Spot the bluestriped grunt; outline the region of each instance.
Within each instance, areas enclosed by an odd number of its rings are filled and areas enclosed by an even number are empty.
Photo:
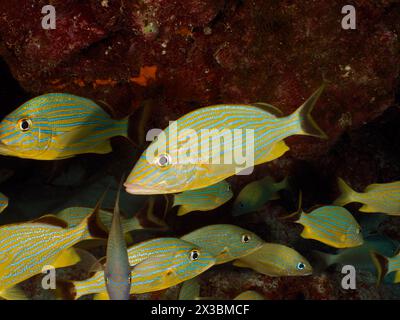
[[[158,238],[152,240],[146,241],[130,247],[128,250],[129,262],[132,267],[131,278],[131,294],[137,294],[161,290],[173,286],[190,279],[200,274],[208,269],[215,264],[215,259],[212,254],[193,244],[176,238]],[[61,295],[66,298],[76,299],[82,296],[92,294],[98,294],[97,299],[103,299],[107,297],[103,271],[97,271],[91,278],[81,281],[66,282],[61,285]]]
[[[336,248],[343,248],[356,247],[363,244],[363,238],[359,224],[349,211],[343,207],[335,206],[322,206],[309,213],[302,212],[298,221],[295,221],[305,227],[300,236],[306,239],[313,239],[321,242]]]
[[[400,181],[390,183],[378,184],[371,184],[360,194],[349,187],[343,179],[339,178],[338,183],[342,194],[334,203],[342,206],[354,202],[362,203],[363,205],[359,210],[360,212],[371,213],[384,213],[390,215],[400,215]]]
[[[201,108],[185,115],[165,129],[147,149],[136,164],[125,183],[126,191],[133,194],[160,194],[175,193],[207,187],[249,168],[281,157],[289,148],[284,142],[285,138],[295,135],[308,135],[325,138],[326,136],[313,120],[310,114],[325,86],[321,86],[297,111],[287,117],[276,117],[276,112],[264,105],[220,105]],[[232,159],[232,155],[236,155],[238,150],[251,150],[251,163],[238,163],[237,159]],[[253,132],[254,139],[248,141],[241,136],[236,138],[231,133],[238,132]],[[197,138],[201,134],[201,141]]]
[[[72,246],[81,241],[98,237],[104,237],[103,233],[95,228],[94,219],[95,212],[86,218],[78,225],[72,228],[67,228],[67,224],[63,221],[54,216],[48,215],[33,221],[28,222],[11,224],[0,227],[0,296],[7,299],[21,299],[14,287],[21,282],[37,274],[41,273],[44,266],[50,265],[56,268],[71,266],[79,262],[80,258]],[[97,234],[91,234],[94,230]]]
[[[128,120],[114,120],[99,106],[91,100],[73,95],[62,93],[50,93],[32,99],[22,105],[3,119],[0,124],[0,154],[10,156],[40,160],[52,160],[68,158],[79,154],[90,153],[104,154],[112,151],[110,142],[110,138],[116,136],[127,136]]]

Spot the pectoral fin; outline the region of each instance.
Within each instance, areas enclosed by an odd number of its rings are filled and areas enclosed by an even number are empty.
[[[0,292],[0,296],[5,299],[8,300],[29,300],[28,298],[22,289],[18,286],[14,286],[12,287]]]
[[[378,211],[376,210],[372,207],[367,204],[364,204],[359,210],[360,212],[371,213],[375,213]]]
[[[234,261],[233,264],[235,266],[245,268],[250,268],[252,267],[242,260],[238,259]]]
[[[177,215],[180,216],[182,216],[192,211],[191,209],[185,206],[180,206],[178,210],[178,211]]]
[[[101,293],[96,294],[93,296],[93,300],[110,300],[109,296],[107,292],[103,292]]]
[[[304,227],[304,229],[301,234],[301,238],[302,237],[306,239],[313,239],[313,236],[311,231],[308,227]]]
[[[400,283],[400,271],[397,271],[395,274],[394,283]]]
[[[80,262],[82,260],[81,259],[78,253],[73,248],[69,248],[62,251],[62,252],[53,263],[54,268],[61,268],[71,266],[76,264]]]

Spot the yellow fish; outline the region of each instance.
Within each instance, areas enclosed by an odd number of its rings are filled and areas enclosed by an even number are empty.
[[[63,220],[67,223],[69,228],[74,227],[81,223],[86,217],[92,213],[94,209],[90,208],[80,207],[72,207],[63,210],[56,214],[57,217]],[[122,225],[124,233],[126,233],[135,230],[143,229],[139,221],[136,217],[133,217],[128,219],[121,218]],[[100,221],[100,225],[104,226],[107,232],[110,230],[112,221],[112,213],[103,210],[99,210],[98,214],[98,218]]]
[[[288,183],[287,178],[278,183],[275,182],[271,177],[267,176],[265,178],[252,182],[247,185],[241,190],[234,203],[232,212],[233,216],[239,216],[248,213],[257,211],[263,207],[268,201],[280,198],[277,192],[287,187]]]
[[[233,265],[245,268],[250,268],[257,272],[270,276],[276,277],[285,276],[304,276],[312,274],[313,270],[311,264],[301,255],[295,250],[284,245],[273,243],[265,243],[261,248],[254,252],[237,260],[234,261]]]
[[[246,230],[234,225],[222,224],[217,224],[200,228],[181,237],[184,240],[195,244],[213,254],[216,258],[216,264],[222,264],[247,255],[259,249],[264,243],[264,241],[251,231]]]
[[[94,213],[86,218],[78,225],[72,228],[67,228],[67,224],[63,221],[54,216],[48,215],[30,222],[11,224],[0,227],[0,296],[6,299],[23,299],[23,295],[18,290],[15,286],[21,282],[35,275],[42,273],[43,267],[50,265],[56,268],[71,266],[79,262],[80,258],[72,247],[79,242],[85,240],[105,236],[101,231],[94,228]]]
[[[0,193],[0,213],[1,213],[8,207],[9,201],[8,197],[6,196],[2,193]]]
[[[308,213],[302,212],[299,220],[295,222],[305,226],[301,236],[306,239],[313,239],[321,242],[336,248],[347,248],[359,246],[363,244],[363,238],[359,224],[348,210],[342,207],[336,206],[323,206]]]
[[[359,193],[351,189],[351,187],[347,185],[345,181],[339,178],[338,180],[338,184],[342,194],[334,203],[343,206],[349,203],[356,202],[364,204],[359,210],[360,212],[373,213],[384,213],[390,215],[400,215],[400,181],[382,184],[371,184],[365,189],[363,193]]]
[[[229,183],[224,180],[214,185],[201,189],[186,191],[182,193],[174,195],[174,202],[173,206],[180,206],[178,210],[178,216],[181,216],[193,211],[207,211],[212,210],[222,205],[231,199],[233,195],[231,188]]]
[[[200,297],[200,285],[198,277],[196,277],[189,280],[185,281],[182,285],[180,290],[178,299],[181,300],[198,300]]]
[[[92,101],[81,97],[63,93],[50,93],[32,99],[22,105],[3,119],[0,124],[0,154],[10,156],[40,160],[52,160],[69,158],[79,154],[90,153],[105,154],[112,152],[110,137],[121,136],[127,137],[128,125],[128,119],[120,120],[113,120],[102,108]]]
[[[249,168],[278,158],[288,151],[289,147],[285,144],[284,139],[294,135],[307,135],[326,138],[326,136],[313,120],[310,114],[325,86],[321,86],[297,111],[287,117],[277,117],[276,109],[265,104],[249,105],[220,105],[201,108],[183,116],[158,135],[156,140],[152,142],[136,164],[126,181],[125,186],[128,193],[137,194],[161,194],[176,193],[208,187]],[[249,162],[239,160],[238,150],[244,150],[249,151]],[[246,132],[246,139],[242,137]]]
[[[395,272],[394,284],[395,283],[400,283],[400,254],[399,250],[393,257],[386,257],[375,251],[371,251],[371,256],[377,270],[378,276],[378,283],[381,283],[385,276],[390,273]]]
[[[175,238],[157,238],[132,246],[128,250],[129,263],[133,268],[131,274],[131,294],[138,294],[162,290],[178,284],[194,277],[205,271],[215,264],[215,258],[209,253],[194,244]],[[64,297],[70,299],[76,299],[82,296],[92,294],[97,294],[96,299],[107,299],[106,288],[103,270],[95,273],[92,277],[86,280],[60,283],[60,294]]]
[[[251,290],[247,291],[246,291],[238,295],[234,300],[265,300],[265,297],[259,293],[255,291]]]

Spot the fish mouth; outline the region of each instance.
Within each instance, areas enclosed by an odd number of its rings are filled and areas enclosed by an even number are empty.
[[[169,193],[168,191],[160,189],[161,188],[150,187],[135,183],[125,183],[124,186],[127,192],[131,194],[140,195],[149,195],[162,194]]]

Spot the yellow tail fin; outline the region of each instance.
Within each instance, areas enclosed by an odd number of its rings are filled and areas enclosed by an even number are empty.
[[[353,197],[355,192],[343,179],[339,178],[338,179],[338,184],[341,194],[339,198],[334,201],[334,205],[343,206],[349,203],[354,202],[354,198]]]

